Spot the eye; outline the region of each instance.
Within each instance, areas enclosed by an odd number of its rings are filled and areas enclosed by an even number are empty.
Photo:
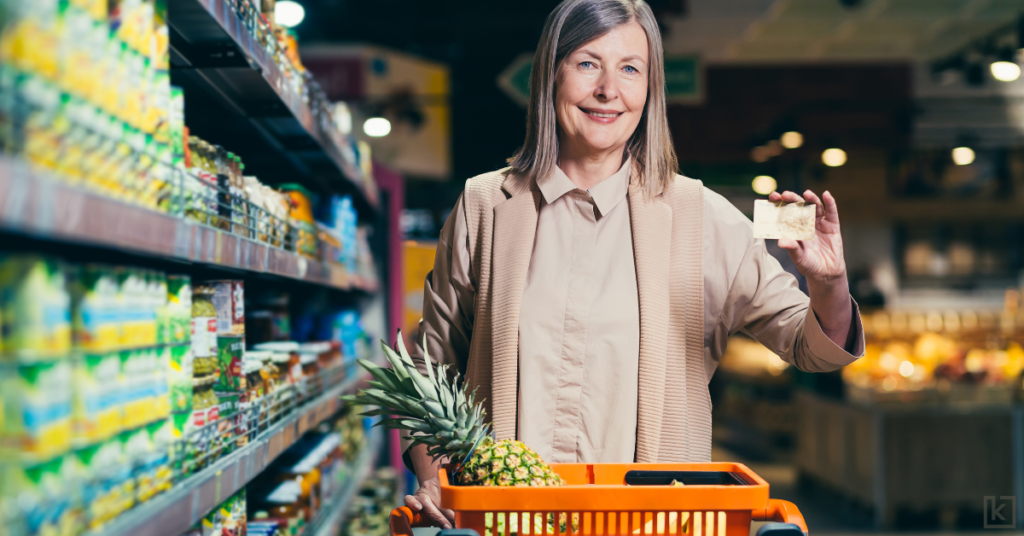
[[[639,70],[632,66],[628,65],[624,67],[625,72],[628,74],[638,74]]]
[[[584,61],[579,64],[580,68],[588,69],[594,67],[594,66],[593,62],[589,61]]]

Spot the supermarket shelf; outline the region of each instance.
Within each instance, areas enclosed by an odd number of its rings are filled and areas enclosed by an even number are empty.
[[[319,515],[307,527],[301,536],[338,536],[349,505],[360,489],[362,484],[369,475],[377,460],[377,456],[381,447],[383,434],[379,428],[373,428],[368,435],[369,438],[358,458],[351,468],[352,473],[346,480],[344,487],[337,495],[336,499],[329,504],[321,508]]]
[[[167,492],[125,513],[101,530],[87,533],[88,536],[179,536],[210,511],[250,481],[306,432],[336,413],[343,404],[339,397],[360,387],[369,376],[363,373],[327,391],[269,429],[255,440],[187,479]]]
[[[76,188],[30,170],[23,161],[0,156],[0,228],[56,240],[122,249],[129,252],[156,255],[175,259],[279,276],[343,290],[377,291],[376,283],[348,273],[342,266],[310,260],[295,253],[244,238],[198,223],[126,203]]]
[[[329,191],[351,190],[356,193],[356,207],[366,216],[378,207],[378,193],[372,177],[367,177],[357,164],[352,138],[341,135],[333,127],[327,109],[319,109],[291,85],[282,70],[238,18],[227,0],[169,0],[168,10],[172,55],[172,81],[186,89],[186,120],[191,129],[201,136],[211,131],[234,140],[237,146],[228,147],[225,140],[219,142],[242,155],[250,169],[259,175],[271,168],[273,176],[289,176],[288,183],[298,179],[295,172]],[[196,98],[194,89],[200,89],[211,98],[221,113],[190,113],[194,103],[205,109],[207,104]],[[281,168],[282,159],[292,164],[290,169]]]

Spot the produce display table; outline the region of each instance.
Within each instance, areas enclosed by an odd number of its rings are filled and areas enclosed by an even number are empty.
[[[976,511],[980,514],[985,496],[1015,496],[1017,513],[1024,509],[1024,406],[1009,403],[871,404],[828,399],[800,390],[796,395],[799,416],[797,467],[802,477],[839,492],[853,501],[873,508],[876,528],[893,526],[897,512],[935,509],[941,512]],[[1017,515],[1018,529],[1022,526],[1022,516]]]

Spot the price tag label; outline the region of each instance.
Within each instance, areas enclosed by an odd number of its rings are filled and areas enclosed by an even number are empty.
[[[31,187],[30,172],[26,163],[20,160],[13,160],[10,166],[11,179],[6,194],[6,198],[3,208],[4,219],[20,226],[25,225],[25,211]]]
[[[183,258],[191,258],[191,246],[193,231],[193,225],[185,220],[179,220],[175,226],[175,233],[173,249],[173,253],[176,257]]]

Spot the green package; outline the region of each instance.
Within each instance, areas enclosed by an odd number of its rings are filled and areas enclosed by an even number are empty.
[[[192,350],[190,344],[180,344],[169,347],[170,357],[168,376],[168,385],[170,392],[171,411],[175,413],[184,412],[192,413],[193,405],[193,381]]]
[[[222,335],[218,335],[217,343],[218,349],[217,355],[219,367],[218,382],[214,388],[223,391],[238,391],[243,389],[243,377],[241,364],[245,345],[245,337],[234,337]]]

